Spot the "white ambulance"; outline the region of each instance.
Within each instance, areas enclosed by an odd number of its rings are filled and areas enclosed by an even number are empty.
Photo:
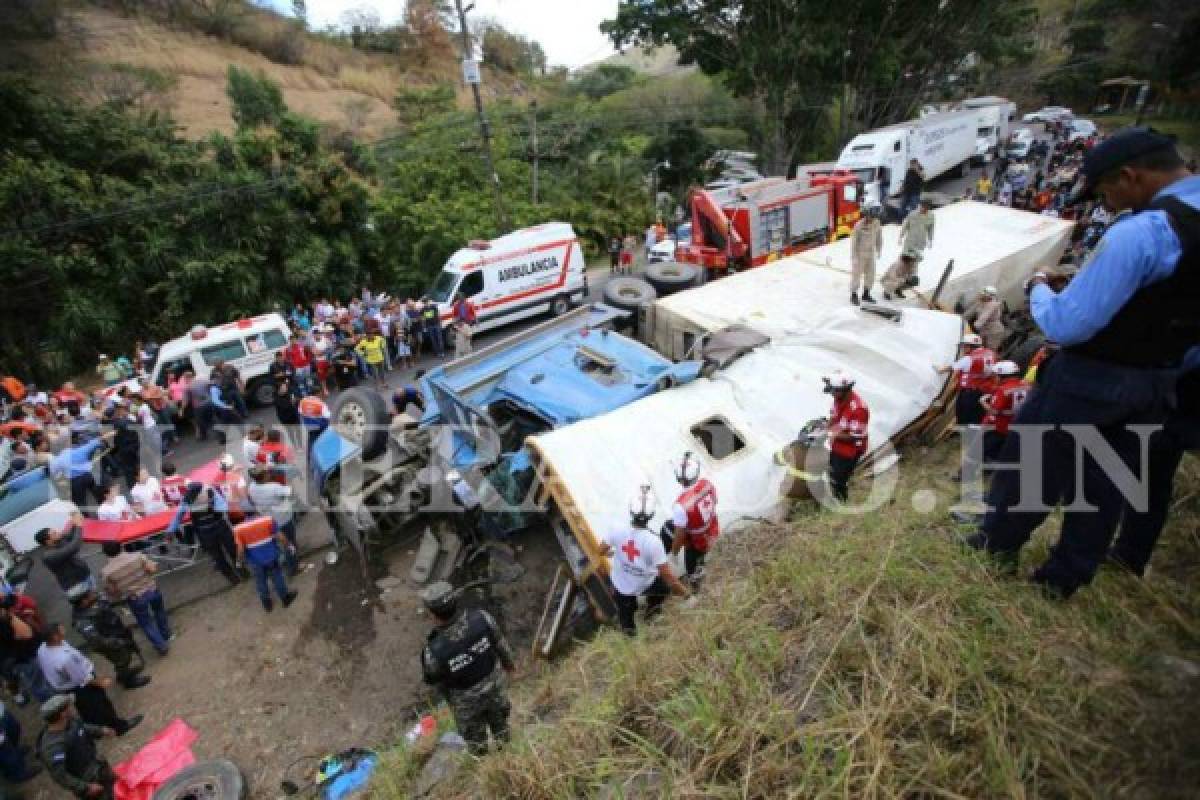
[[[452,255],[435,281],[427,296],[437,304],[444,325],[451,321],[454,298],[460,293],[472,301],[477,313],[476,331],[487,330],[514,321],[548,312],[557,317],[584,300],[587,290],[583,252],[573,229],[568,223],[550,222],[509,233],[494,240],[472,242]]]
[[[274,397],[273,387],[267,372],[276,352],[289,344],[290,329],[285,319],[279,313],[271,313],[211,327],[195,325],[187,335],[168,341],[161,346],[149,379],[155,384],[165,388],[169,373],[191,369],[198,378],[207,378],[214,363],[221,361],[234,365],[239,371],[246,385],[246,395],[249,402],[259,405],[270,405]]]

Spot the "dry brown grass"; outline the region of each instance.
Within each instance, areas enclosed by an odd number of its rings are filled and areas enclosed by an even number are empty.
[[[1003,578],[986,562],[956,545],[944,513],[954,494],[944,478],[953,452],[948,447],[904,462],[897,503],[864,518],[799,511],[788,526],[766,527],[722,540],[698,608],[673,607],[635,641],[607,631],[522,687],[516,702],[518,739],[507,750],[468,765],[457,783],[439,790],[442,797],[567,798],[589,797],[784,798],[1193,797],[1200,780],[1200,734],[1192,719],[1200,686],[1200,604],[1195,578],[1200,560],[1200,464],[1191,458],[1180,483],[1181,502],[1146,581],[1104,570],[1094,585],[1066,604],[1048,601],[1023,581]],[[914,490],[935,487],[943,503],[932,516],[911,511]],[[1043,557],[1051,531],[1042,531],[1025,556],[1026,568]],[[392,776],[413,775],[415,765],[401,757]],[[403,797],[403,781],[393,782],[377,796]]]
[[[73,73],[84,72],[89,61],[97,71],[119,64],[155,70],[174,79],[175,85],[164,100],[186,137],[201,138],[212,131],[229,132],[234,128],[224,86],[229,65],[264,73],[280,85],[289,107],[337,129],[357,127],[356,134],[366,139],[379,138],[395,126],[395,116],[390,104],[398,86],[460,81],[453,52],[425,66],[402,69],[392,56],[366,53],[316,37],[305,36],[296,65],[278,64],[252,49],[200,33],[170,29],[145,17],[123,17],[102,9],[84,6],[71,10],[64,41],[38,45],[47,63],[60,62],[67,49],[77,60],[69,65]],[[265,43],[292,30],[286,21],[269,14],[254,14],[236,40]],[[489,90],[502,96],[519,90],[519,84],[506,76],[489,75]],[[360,97],[364,112],[346,113]]]

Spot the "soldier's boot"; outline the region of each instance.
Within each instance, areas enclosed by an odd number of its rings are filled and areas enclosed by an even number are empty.
[[[875,303],[876,301],[870,293],[870,289],[865,289],[862,295],[862,301],[866,303]]]

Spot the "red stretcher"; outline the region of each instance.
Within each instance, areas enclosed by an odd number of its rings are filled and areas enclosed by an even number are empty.
[[[82,525],[82,537],[85,542],[100,544],[116,541],[122,548],[140,552],[159,565],[161,575],[195,565],[202,554],[198,544],[167,532],[177,510],[173,507],[165,511],[132,520],[113,521],[84,518]],[[187,474],[185,484],[196,482],[211,486],[219,472],[219,460],[214,460]]]

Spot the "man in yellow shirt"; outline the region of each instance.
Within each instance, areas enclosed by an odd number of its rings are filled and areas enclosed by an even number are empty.
[[[366,334],[357,345],[355,349],[363,358],[371,375],[375,378],[377,386],[381,388],[387,388],[385,376],[385,367],[386,357],[385,350],[387,343],[376,324],[369,324]]]
[[[976,199],[982,202],[990,202],[993,185],[986,171],[979,177],[976,183]]]

